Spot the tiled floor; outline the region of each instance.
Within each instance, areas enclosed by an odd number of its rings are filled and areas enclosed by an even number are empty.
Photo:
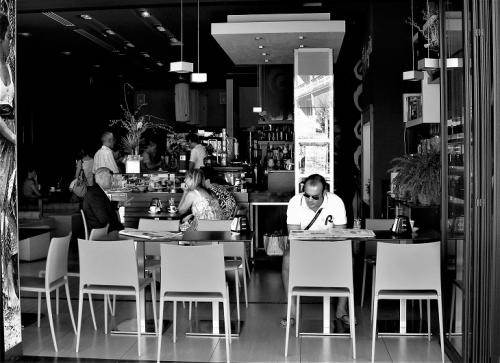
[[[237,362],[353,362],[351,340],[346,337],[331,337],[297,338],[291,333],[288,358],[284,358],[285,330],[281,328],[279,322],[285,311],[285,298],[280,276],[280,271],[276,268],[257,268],[249,282],[249,308],[245,309],[242,298],[241,312],[244,323],[241,337],[233,339],[231,347],[231,361]],[[76,337],[72,328],[65,299],[61,300],[60,315],[55,318],[56,331],[59,353],[54,351],[47,317],[42,318],[41,327],[37,329],[36,322],[23,329],[23,349],[27,361],[35,360],[34,356],[78,358],[87,358],[91,361],[99,359],[126,360],[130,361],[147,360],[156,360],[157,339],[152,337],[142,337],[142,357],[137,356],[137,339],[133,337],[123,337],[104,334],[103,300],[99,297],[94,303],[98,330],[93,330],[88,303],[84,304],[80,353],[75,353]],[[177,343],[172,343],[172,326],[162,336],[161,361],[206,362],[225,362],[225,339],[185,337],[184,333],[188,328],[187,308],[178,307]],[[441,362],[439,339],[434,334],[430,343],[421,337],[401,338],[378,338],[376,345],[376,362]],[[361,310],[357,305],[356,315],[358,323],[356,328],[357,362],[368,362],[371,357],[371,327],[368,307]],[[110,320],[110,325],[135,316],[135,304],[131,301],[117,301],[117,316]],[[302,315],[304,319],[321,319],[322,309],[317,299],[305,302]],[[22,294],[22,311],[36,313],[36,299],[33,294]],[[21,274],[36,275],[39,269],[43,267],[43,262],[21,264]],[[200,318],[209,319],[211,314],[210,305],[200,303],[194,315]],[[78,303],[77,299],[78,279],[72,279],[71,286],[73,309],[76,318]],[[166,319],[172,319],[171,306],[166,304]],[[380,315],[398,317],[389,308]],[[42,302],[42,313],[46,314],[45,300]],[[231,306],[232,316],[236,314],[234,305]],[[68,360],[58,358],[58,362]],[[150,317],[152,315],[148,304]]]

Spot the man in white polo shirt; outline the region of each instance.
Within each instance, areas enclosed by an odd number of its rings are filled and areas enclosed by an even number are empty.
[[[326,191],[327,184],[324,178],[318,174],[313,174],[306,179],[304,185],[304,192],[294,196],[288,203],[287,216],[287,220],[288,230],[323,230],[331,228],[346,228],[347,221],[345,208],[342,199],[333,193]],[[339,298],[336,311],[336,317],[346,324],[349,324],[349,316],[346,309],[347,298]],[[289,250],[286,250],[283,257],[282,275],[285,291],[288,297],[289,265]],[[292,298],[292,323],[296,322],[294,315],[295,311],[295,302]],[[282,325],[286,325],[286,318],[282,321]]]

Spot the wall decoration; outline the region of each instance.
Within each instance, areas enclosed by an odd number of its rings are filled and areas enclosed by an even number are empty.
[[[16,126],[14,96],[15,74],[15,37],[16,31],[15,0],[1,0],[0,5],[0,62],[0,67],[6,67],[9,79],[1,80],[0,85],[0,99],[4,100],[0,105],[0,171],[0,231],[0,260],[2,295],[1,293],[3,333],[2,349],[0,349],[0,361],[7,359],[14,348],[20,344],[22,339],[21,332],[21,319],[18,271],[19,271],[18,258],[17,209],[17,182],[16,173],[17,169],[16,150]],[[9,54],[1,54],[6,51]]]

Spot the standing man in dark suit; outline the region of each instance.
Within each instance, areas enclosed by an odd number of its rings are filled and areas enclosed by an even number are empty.
[[[117,212],[113,207],[104,190],[110,189],[112,184],[112,174],[111,170],[105,167],[101,167],[95,171],[95,180],[96,184],[88,187],[83,202],[83,209],[89,229],[105,227],[109,223],[108,234],[108,240],[118,240],[120,235],[117,233],[125,227],[120,223]]]

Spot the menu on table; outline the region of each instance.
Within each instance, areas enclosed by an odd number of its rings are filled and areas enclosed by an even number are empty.
[[[159,231],[149,231],[133,229],[129,229],[131,228],[120,231],[120,235],[146,239],[161,239],[178,238],[183,236],[182,232]]]
[[[347,229],[333,228],[326,230],[294,230],[290,231],[289,238],[297,240],[329,240],[335,238],[349,239],[364,238],[371,238],[375,237],[375,233],[371,230],[363,229]]]

